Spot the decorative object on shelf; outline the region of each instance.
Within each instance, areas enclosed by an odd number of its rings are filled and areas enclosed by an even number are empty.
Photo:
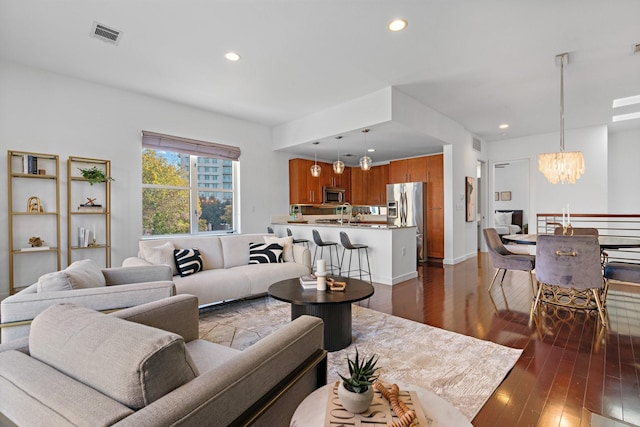
[[[364,139],[364,156],[360,158],[359,162],[361,170],[366,171],[370,170],[371,168],[372,159],[371,158],[367,156],[366,137],[367,133],[371,130],[369,129],[363,129],[361,132],[363,133]]]
[[[27,212],[30,213],[40,213],[44,212],[41,202],[39,198],[35,196],[32,196],[28,199],[27,204]]]
[[[26,174],[38,174],[37,157],[33,155],[25,155],[27,154],[23,155],[23,173]]]
[[[314,157],[315,161],[310,170],[313,177],[320,177],[321,173],[321,168],[317,163],[317,151],[318,150],[314,151]],[[317,145],[320,143],[317,141],[312,143],[314,144],[312,145]]]
[[[40,175],[46,175],[46,170],[44,169],[38,169],[37,174]]]
[[[359,353],[356,346],[356,354],[353,360],[347,356],[347,360],[349,372],[349,378],[339,374],[341,380],[338,390],[338,396],[343,407],[348,411],[354,413],[362,413],[368,409],[373,399],[373,383],[378,379],[376,374],[378,357],[375,353],[368,359],[364,358],[360,359]]]
[[[31,246],[32,247],[40,247],[42,246],[44,242],[43,241],[40,237],[33,236],[29,238],[29,243]]]
[[[96,198],[93,198],[87,197],[87,202],[78,206],[78,212],[104,212],[104,210],[101,204],[95,204]]]
[[[552,153],[544,153],[539,155],[538,169],[548,180],[551,184],[564,183],[575,183],[585,171],[584,158],[582,152],[578,151],[570,152],[565,152],[564,143],[564,87],[563,78],[564,62],[568,61],[569,53],[563,53],[556,56],[556,60],[560,61],[560,139],[560,151]]]
[[[343,173],[345,168],[345,164],[340,160],[340,155],[339,142],[341,138],[342,140],[342,136],[336,136],[337,143],[338,147],[338,157],[337,161],[333,163],[333,169],[334,173],[338,174],[342,174]]]
[[[98,183],[110,181],[114,181],[115,179],[111,177],[106,175],[104,171],[95,166],[89,168],[78,168],[81,173],[83,178],[84,178],[92,185]]]

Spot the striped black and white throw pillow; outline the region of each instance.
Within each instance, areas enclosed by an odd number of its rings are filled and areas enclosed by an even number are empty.
[[[249,264],[274,263],[284,262],[282,261],[283,246],[276,243],[250,243],[249,247],[250,253]]]
[[[181,277],[187,276],[203,270],[203,262],[199,250],[195,248],[190,249],[175,249],[174,252],[175,264]]]

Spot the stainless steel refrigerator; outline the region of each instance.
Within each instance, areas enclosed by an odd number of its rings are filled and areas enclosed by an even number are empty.
[[[401,227],[410,226],[416,226],[417,242],[417,258],[419,262],[423,262],[427,260],[426,247],[426,232],[427,228],[426,203],[427,199],[426,188],[426,183],[418,182],[410,182],[412,183],[388,184],[386,188],[387,210],[387,221],[388,225]]]

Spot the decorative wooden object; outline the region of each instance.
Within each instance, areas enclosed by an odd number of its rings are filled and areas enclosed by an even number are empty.
[[[432,424],[434,421],[426,416],[420,404],[417,394],[413,391],[399,390],[397,394],[397,406],[406,408],[405,413],[414,413],[415,419],[412,415],[406,416],[404,420],[394,412],[391,405],[388,400],[383,397],[379,390],[375,390],[373,402],[368,410],[360,414],[353,414],[345,410],[341,404],[337,392],[339,382],[337,382],[331,387],[329,387],[329,394],[327,402],[327,411],[325,417],[325,427],[342,427],[340,426],[369,427],[407,426],[426,427]],[[386,388],[388,394],[393,393],[393,388]],[[402,423],[410,418],[414,418],[408,423]]]
[[[27,204],[27,212],[30,213],[42,213],[43,209],[41,204],[41,200],[37,197],[36,196],[32,196],[28,199]]]

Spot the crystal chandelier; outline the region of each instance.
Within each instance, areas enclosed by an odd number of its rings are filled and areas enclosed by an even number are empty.
[[[333,169],[334,173],[338,174],[342,174],[344,171],[345,165],[343,164],[345,163],[340,160],[339,141],[343,137],[341,136],[336,136],[336,138],[338,142],[338,159],[337,161],[333,163]]]
[[[551,184],[564,183],[575,183],[585,171],[584,160],[583,154],[579,151],[571,152],[564,151],[564,93],[563,72],[565,59],[568,63],[568,53],[563,53],[556,56],[560,61],[561,72],[560,87],[560,151],[552,153],[544,153],[539,155],[539,160],[538,169],[548,180]]]
[[[371,130],[369,129],[363,129],[362,132],[364,136],[364,144],[365,152],[364,156],[360,158],[359,162],[361,170],[366,171],[370,170],[372,161],[371,158],[366,155],[366,134]]]
[[[317,150],[314,152],[314,156],[315,160],[314,165],[312,165],[310,169],[311,173],[312,176],[318,178],[321,174],[321,168],[317,163]],[[317,145],[320,143],[316,141],[312,144]]]

